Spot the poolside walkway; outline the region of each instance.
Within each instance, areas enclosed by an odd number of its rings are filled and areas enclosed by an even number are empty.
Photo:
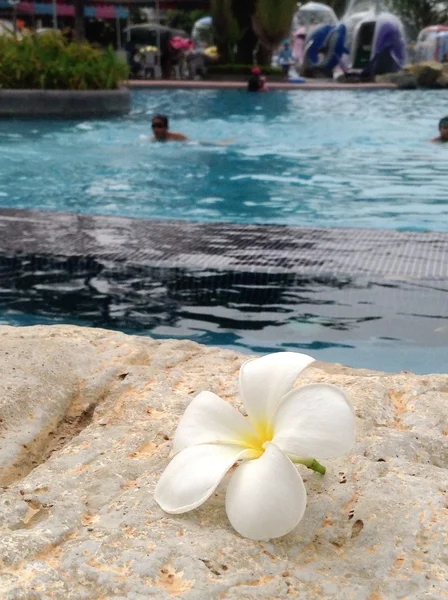
[[[158,268],[297,275],[317,277],[372,277],[384,280],[431,281],[448,279],[448,233],[429,232],[425,233],[364,229],[312,228],[269,225],[243,225],[228,223],[200,223],[184,221],[135,219],[108,216],[9,209],[0,209],[0,252],[4,257],[21,256],[95,259],[145,267]]]
[[[245,89],[247,85],[245,81],[210,81],[170,80],[128,80],[127,85],[133,89],[238,89]],[[295,83],[269,82],[269,88],[273,90],[295,90],[300,91],[333,90],[376,90],[397,89],[396,84],[388,83],[355,83],[351,84],[339,83],[327,80],[321,81],[307,79],[305,83]]]

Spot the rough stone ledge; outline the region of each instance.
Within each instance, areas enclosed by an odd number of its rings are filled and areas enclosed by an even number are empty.
[[[45,117],[80,118],[128,114],[131,104],[131,97],[129,88],[124,87],[117,90],[80,91],[62,90],[0,90],[0,118],[23,117]]]
[[[308,369],[296,385],[323,380],[342,386],[356,406],[358,441],[352,456],[328,462],[325,478],[303,470],[309,497],[306,515],[295,531],[281,539],[262,544],[240,538],[229,525],[224,510],[225,482],[209,502],[196,511],[178,516],[166,516],[153,501],[154,484],[167,464],[174,428],[192,396],[207,388],[238,407],[237,374],[244,355],[187,341],[159,341],[95,329],[57,326],[24,328],[0,327],[0,597],[4,600],[73,600],[146,599],[227,600],[284,599],[389,600],[393,599],[438,600],[448,595],[448,502],[447,498],[448,430],[448,375],[417,376],[407,373],[393,375],[318,363]]]

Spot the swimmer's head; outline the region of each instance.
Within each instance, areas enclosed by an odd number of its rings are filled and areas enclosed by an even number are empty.
[[[444,116],[439,122],[439,129],[441,129],[443,127],[448,127],[448,116]]]
[[[448,116],[443,118],[439,121],[439,127],[440,137],[445,140],[448,140]]]
[[[161,114],[156,114],[152,119],[152,128],[154,136],[157,140],[162,140],[166,138],[168,132],[169,124],[168,117]]]
[[[261,69],[258,67],[254,67],[251,71],[252,74],[255,75],[260,75],[261,73]]]

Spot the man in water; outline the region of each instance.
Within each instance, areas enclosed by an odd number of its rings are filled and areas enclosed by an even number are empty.
[[[184,134],[169,131],[169,124],[168,117],[164,115],[158,114],[153,117],[152,122],[153,137],[152,141],[156,142],[177,141],[188,141],[188,138]]]
[[[439,121],[439,136],[432,139],[433,142],[443,143],[447,143],[448,141],[448,116],[443,118]]]

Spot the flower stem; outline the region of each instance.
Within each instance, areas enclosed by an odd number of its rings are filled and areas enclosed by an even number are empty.
[[[297,460],[292,461],[299,464],[302,464],[308,468],[323,475],[326,473],[326,468],[322,465],[315,459],[295,459]]]

